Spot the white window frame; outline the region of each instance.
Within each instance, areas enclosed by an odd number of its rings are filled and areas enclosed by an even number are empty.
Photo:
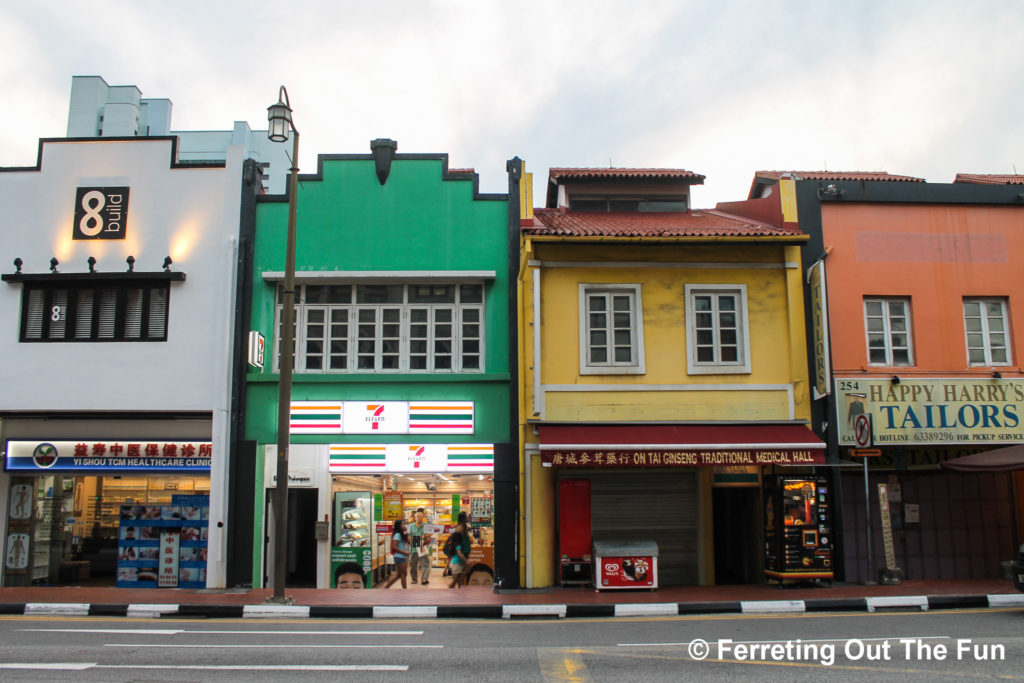
[[[684,286],[685,300],[687,373],[691,375],[722,374],[751,374],[751,369],[748,310],[747,305],[747,288],[745,284],[688,284]],[[736,296],[738,304],[736,310],[738,331],[737,338],[737,360],[728,362],[717,361],[697,361],[697,338],[695,297],[702,295],[724,295]],[[719,351],[719,340],[715,339],[716,357]]]
[[[295,341],[294,372],[305,374],[479,374],[485,373],[486,353],[486,332],[485,301],[461,304],[460,284],[479,284],[486,296],[486,282],[453,282],[456,288],[456,303],[408,303],[409,288],[417,282],[403,282],[403,303],[384,303],[378,304],[354,303],[355,291],[360,282],[353,282],[352,297],[349,303],[325,303],[303,304],[299,294],[303,285],[299,283],[295,308]],[[431,318],[428,345],[428,367],[424,369],[410,369],[410,336],[411,312],[412,308],[425,308],[431,310]],[[451,368],[435,369],[436,356],[433,352],[434,334],[433,312],[439,308],[451,309],[453,318],[451,323],[452,333]],[[338,309],[348,309],[347,364],[344,369],[330,369],[330,330],[331,312]],[[306,365],[306,347],[307,337],[306,310],[323,310],[325,329],[322,368],[309,369]],[[384,309],[399,309],[399,364],[397,368],[381,368],[383,349],[381,342]],[[376,309],[374,369],[359,368],[359,312],[366,309]],[[479,336],[472,339],[479,342],[479,351],[470,355],[478,356],[479,368],[463,368],[462,338],[463,312],[469,309],[476,310],[480,322],[468,323],[477,325]],[[280,352],[281,304],[275,302],[273,372],[279,372]]]
[[[1007,301],[1001,297],[963,297],[963,304],[965,343],[965,349],[968,366],[972,367],[1001,366],[1012,366],[1012,346],[1010,340],[1010,332]],[[980,322],[982,330],[969,332],[967,328],[967,306],[971,303],[978,304],[981,308]],[[1006,354],[1006,360],[997,362],[992,361],[992,353],[991,334],[1004,334],[1004,347]],[[998,304],[1001,309],[1000,313],[1003,324],[1003,331],[993,331],[989,329],[989,317],[984,310],[991,304]],[[968,336],[972,334],[982,334],[983,346],[973,348],[980,348],[984,353],[984,362],[972,361],[970,357],[971,348]]]
[[[863,312],[867,365],[875,367],[913,367],[915,363],[911,297],[904,297],[869,296],[863,298]],[[905,307],[907,345],[906,349],[908,358],[907,362],[895,363],[893,357],[894,347],[892,343],[892,336],[890,308],[891,303],[903,303]],[[883,328],[882,332],[885,344],[885,362],[876,362],[871,359],[870,332],[868,322],[868,303],[880,303],[883,307],[883,314],[881,318],[883,322]]]
[[[641,284],[578,283],[579,315],[579,358],[581,375],[608,375],[645,374],[645,363]],[[614,361],[613,348],[609,348],[611,357],[607,363],[597,364],[590,362],[590,350],[588,330],[588,296],[601,293],[616,295],[626,294],[630,296],[631,310],[631,324],[633,359],[628,363]]]

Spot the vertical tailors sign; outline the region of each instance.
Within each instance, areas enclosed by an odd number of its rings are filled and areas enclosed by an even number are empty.
[[[807,270],[807,281],[810,289],[813,330],[814,354],[814,380],[813,391],[815,400],[830,394],[830,370],[826,284],[823,260],[819,260]]]

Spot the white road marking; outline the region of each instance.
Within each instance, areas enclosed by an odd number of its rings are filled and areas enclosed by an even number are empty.
[[[845,642],[855,640],[866,642],[873,641],[897,641],[905,639],[912,640],[953,639],[949,636],[915,636],[870,637],[857,637],[853,636],[841,638],[793,638],[786,640],[752,640],[734,641],[735,644],[769,644],[794,642],[798,640],[803,643]],[[618,643],[617,647],[648,647],[689,646],[691,641],[681,642],[644,643]]]
[[[90,669],[150,669],[173,670],[226,670],[251,671],[408,671],[408,665],[140,665],[136,664],[122,665],[103,665],[96,663],[1,663],[0,669],[16,670],[55,670],[82,671]]]
[[[42,670],[61,670],[76,671],[85,670],[97,666],[97,663],[0,663],[0,669],[13,670],[23,670],[27,669]]]
[[[445,645],[422,645],[400,644],[376,645],[346,644],[167,644],[105,643],[104,647],[145,648],[207,648],[230,649],[250,649],[257,648],[261,649],[280,648],[301,649],[324,648],[361,648],[365,649],[382,648],[429,649],[443,649]]]
[[[245,634],[260,635],[264,634],[277,635],[374,635],[397,636],[422,636],[424,631],[321,631],[272,630],[212,630],[190,629],[17,629],[26,632],[84,633],[125,634],[158,635],[175,635],[188,633],[203,634]]]

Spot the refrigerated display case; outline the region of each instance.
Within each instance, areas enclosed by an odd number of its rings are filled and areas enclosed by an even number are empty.
[[[372,494],[368,491],[335,492],[333,501],[334,521],[334,531],[331,556],[331,586],[336,587],[339,576],[344,573],[354,573],[355,567],[361,569],[364,587],[371,588],[373,584],[373,570],[379,563],[373,551],[377,547]]]
[[[831,491],[826,478],[817,476],[788,476],[774,475],[765,478],[765,575],[770,580],[778,581],[795,580],[832,580],[834,576]]]

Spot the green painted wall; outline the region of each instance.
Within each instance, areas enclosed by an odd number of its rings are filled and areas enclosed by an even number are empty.
[[[476,402],[478,432],[469,438],[448,436],[437,442],[466,441],[504,442],[510,439],[508,373],[512,356],[508,347],[508,200],[474,199],[472,180],[443,180],[444,161],[440,155],[396,155],[386,185],[378,182],[372,157],[321,157],[320,178],[300,176],[297,207],[296,270],[301,278],[302,271],[490,270],[497,276],[485,282],[485,373],[450,375],[424,374],[298,374],[294,376],[293,400],[329,399],[472,400]],[[251,328],[267,338],[267,372],[248,374],[246,437],[262,443],[276,442],[277,375],[269,372],[273,352],[274,284],[261,278],[264,271],[283,271],[288,207],[287,201],[270,201],[257,203]],[[336,436],[327,438],[296,438],[296,443],[343,442]]]

